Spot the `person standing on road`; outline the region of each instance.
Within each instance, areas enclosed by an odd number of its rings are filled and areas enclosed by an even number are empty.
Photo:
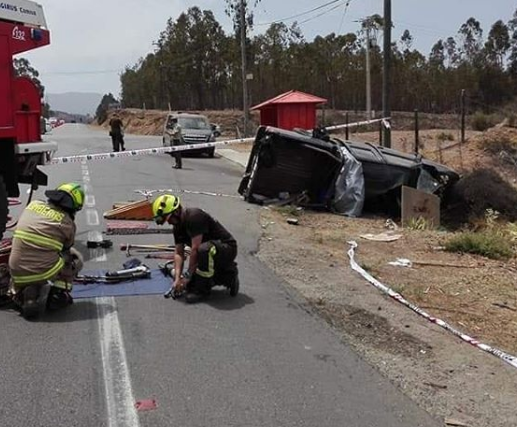
[[[69,293],[72,288],[72,281],[82,268],[83,262],[81,254],[73,248],[76,233],[75,214],[83,207],[85,196],[83,189],[79,184],[68,183],[59,186],[54,190],[45,191],[48,201],[33,201],[23,211],[13,235],[12,249],[9,260],[9,267],[15,295],[13,299],[22,308],[22,315],[26,318],[34,317],[46,308],[53,309],[65,306],[73,301]]]
[[[117,152],[121,150],[125,152],[123,128],[123,123],[117,113],[115,113],[109,123],[110,129],[109,135],[111,136],[112,140],[113,151]]]
[[[175,272],[173,287],[174,293],[179,294],[186,290],[186,303],[195,303],[209,296],[212,286],[224,286],[228,288],[232,297],[237,296],[239,289],[239,282],[237,265],[235,261],[237,254],[237,243],[233,236],[215,219],[204,211],[198,208],[183,208],[178,197],[171,194],[167,194],[157,197],[154,201],[152,207],[155,222],[159,225],[167,223],[173,225],[173,230],[176,247],[174,260]],[[191,249],[186,272],[183,272],[185,260],[185,245],[190,245]]]
[[[172,143],[171,145],[176,147],[184,144],[180,125],[177,118],[171,118],[171,139]],[[182,155],[180,151],[177,151],[170,154],[175,158],[175,164],[172,168],[178,169],[182,169]]]

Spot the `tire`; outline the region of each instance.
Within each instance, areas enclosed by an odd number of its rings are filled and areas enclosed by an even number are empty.
[[[0,175],[0,239],[2,239],[4,233],[6,228],[8,212],[9,212],[8,207],[8,201],[6,188],[4,183],[3,176]]]
[[[208,149],[206,153],[209,158],[214,158],[215,156],[215,147]]]

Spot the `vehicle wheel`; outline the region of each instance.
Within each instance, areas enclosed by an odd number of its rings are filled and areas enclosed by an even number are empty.
[[[214,158],[215,154],[215,147],[213,148],[211,148],[207,150],[207,154],[209,158]]]
[[[2,239],[4,233],[6,228],[8,212],[8,204],[7,191],[4,182],[3,178],[0,174],[0,239]]]

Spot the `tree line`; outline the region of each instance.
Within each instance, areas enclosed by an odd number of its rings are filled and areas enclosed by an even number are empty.
[[[409,30],[405,30],[401,38],[392,44],[392,109],[402,111],[417,109],[427,112],[441,113],[457,111],[461,89],[465,89],[473,101],[472,108],[482,109],[486,112],[507,102],[517,95],[517,9],[507,22],[500,20],[494,23],[486,34],[477,19],[469,18],[454,35],[437,41],[427,56],[413,47],[414,39]],[[171,18],[155,43],[156,49],[132,66],[128,66],[121,75],[121,102],[124,107],[168,108],[192,110],[242,108],[242,82],[240,48],[240,27],[235,2],[228,0],[229,12],[234,18],[235,33],[227,34],[210,10],[191,7],[175,20]],[[296,22],[289,26],[281,22],[272,23],[265,32],[246,39],[248,71],[253,77],[249,84],[251,104],[255,104],[290,89],[305,91],[327,98],[331,108],[361,111],[366,108],[365,90],[366,80],[365,65],[366,37],[367,32],[373,36],[369,38],[372,90],[372,109],[382,110],[382,49],[376,41],[383,29],[383,18],[375,15],[364,20],[358,32],[340,35],[333,33],[307,41]],[[252,26],[252,14],[247,10],[247,25]]]

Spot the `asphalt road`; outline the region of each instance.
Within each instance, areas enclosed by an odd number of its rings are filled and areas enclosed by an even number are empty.
[[[398,427],[435,426],[439,425],[356,355],[322,320],[307,312],[294,292],[255,257],[260,233],[257,207],[236,199],[185,194],[184,205],[205,208],[228,227],[238,240],[241,293],[235,300],[221,290],[208,302],[193,306],[155,296],[79,300],[69,309],[34,322],[26,322],[14,311],[0,311],[0,425],[15,427],[98,426],[121,427],[148,426],[220,427],[239,426]],[[78,247],[87,257],[86,269],[118,269],[127,257],[116,248],[106,253],[86,250],[85,241],[103,230],[102,214],[115,202],[139,198],[134,189],[178,188],[235,194],[241,173],[237,167],[224,159],[193,158],[184,160],[184,170],[174,170],[169,156],[163,155],[44,167],[53,186],[65,181],[83,181],[88,186],[88,205],[78,217]],[[59,155],[101,152],[109,150],[110,142],[106,134],[81,125],[64,125],[50,137],[59,143]],[[114,243],[169,243],[169,235],[113,236]],[[127,149],[160,146],[160,137],[127,137]],[[157,409],[146,412],[135,412],[134,402],[143,399],[156,399]],[[35,197],[43,197],[43,188]]]

